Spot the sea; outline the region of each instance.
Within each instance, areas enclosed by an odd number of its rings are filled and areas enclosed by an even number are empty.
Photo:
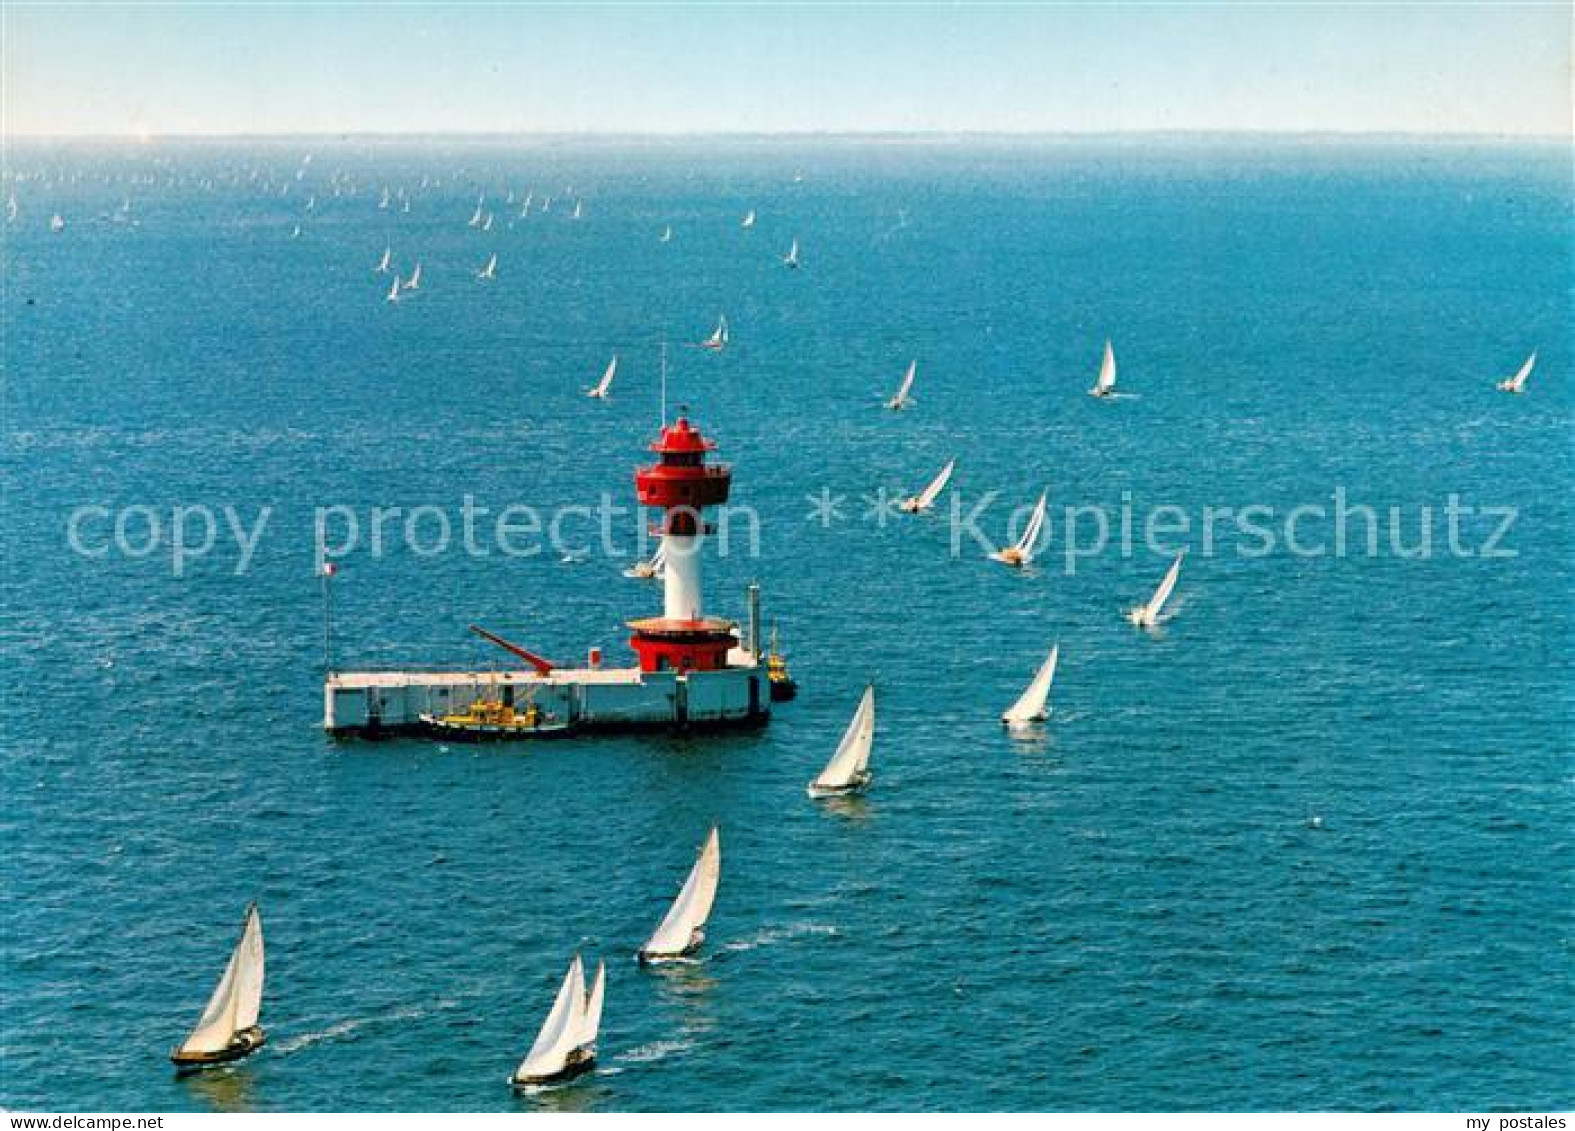
[[[1572,188],[1568,141],[1137,135],[1123,138],[271,139],[8,144],[3,169],[3,711],[0,715],[0,1107],[75,1111],[466,1110],[1530,1110],[1575,1107],[1575,632],[1575,355],[1571,338]],[[706,611],[743,620],[751,581],[800,690],[757,732],[600,736],[492,747],[324,734],[323,669],[433,668],[482,673],[518,663],[467,630],[474,623],[563,663],[630,664],[625,621],[660,609],[660,586],[621,575],[644,546],[631,478],[662,423],[683,413],[733,468],[732,497],[704,554]],[[177,1078],[167,1058],[201,1013],[254,898],[267,936],[266,1047],[234,1066]],[[610,968],[596,1071],[568,1087],[518,1095],[508,1086],[575,952]],[[715,823],[723,845],[721,891],[695,961],[650,971],[633,961]],[[834,804],[805,796],[871,681],[878,721],[867,794]],[[1046,723],[1019,735],[998,722],[1054,643],[1061,651]],[[989,560],[1043,491],[1050,513],[1039,557],[1022,571]],[[1180,584],[1157,630],[1126,623],[1184,547]],[[891,511],[955,458],[956,475],[929,515]],[[1088,397],[1107,339],[1118,363],[1118,398]],[[1519,397],[1496,390],[1535,350],[1537,364]],[[917,360],[911,407],[882,407]],[[610,399],[583,396],[618,356]],[[726,349],[695,348],[726,317]]]

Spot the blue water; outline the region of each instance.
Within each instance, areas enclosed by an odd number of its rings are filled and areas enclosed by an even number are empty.
[[[1135,143],[362,145],[315,142],[10,149],[5,172],[20,213],[4,230],[4,702],[0,1106],[77,1109],[1225,1108],[1532,1109],[1575,1105],[1572,927],[1572,426],[1570,154],[1560,146],[1171,141]],[[706,562],[711,607],[736,616],[755,577],[803,689],[764,732],[730,737],[602,738],[510,750],[330,741],[320,731],[323,615],[313,564],[313,507],[438,506],[624,502],[658,417],[658,341],[671,340],[671,388],[736,466],[734,499],[760,514],[761,551]],[[412,553],[394,523],[384,553],[348,552],[334,586],[337,663],[485,666],[503,659],[464,632],[475,621],[563,659],[596,644],[624,658],[622,620],[654,609],[656,590],[618,576],[623,561]],[[1228,526],[1208,554],[1195,527],[1174,620],[1150,637],[1122,622],[1169,561],[1141,544],[1062,567],[1062,505],[1228,507],[1326,504],[1337,486],[1356,504],[1401,508],[1409,546],[1426,505],[1438,524],[1432,556],[1267,553]],[[269,943],[268,1048],[238,1067],[178,1081],[163,1058],[200,1012],[250,898],[260,899]],[[168,555],[81,557],[67,549],[67,517],[82,505],[194,506],[274,509],[246,573],[230,534],[176,578]],[[1036,571],[1010,574],[967,540],[953,557],[946,513],[882,525],[862,518],[864,493],[915,489],[953,455],[960,499],[1003,492],[979,525],[1003,539],[1010,510],[1051,489],[1053,546]],[[522,1099],[505,1087],[576,948],[611,965],[599,1071],[572,1088]],[[723,882],[702,963],[657,975],[631,962],[713,819],[722,825]],[[817,806],[803,796],[872,675],[881,695],[873,790],[862,803]],[[1452,556],[1441,544],[1447,497],[1519,510],[1501,558]],[[1054,639],[1063,646],[1049,726],[1025,742],[995,723]],[[387,242],[401,268],[424,263],[420,295],[391,306],[372,267]],[[1131,399],[1102,404],[1083,395],[1111,336]],[[913,412],[879,410],[912,357],[921,363]],[[615,350],[624,359],[610,403],[581,397]],[[735,333],[720,356],[687,348],[725,311]],[[1524,398],[1493,391],[1534,347],[1540,358]],[[515,220],[506,190],[556,196],[551,212]],[[845,495],[844,520],[820,525],[806,495]],[[479,191],[497,216],[486,235],[465,226]],[[410,192],[409,214],[376,208],[383,184]],[[1471,520],[1461,538],[1478,548],[1496,522]],[[777,264],[796,235],[804,269]],[[498,280],[472,278],[496,250]]]

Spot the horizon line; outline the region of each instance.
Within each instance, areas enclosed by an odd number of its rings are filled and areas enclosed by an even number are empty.
[[[334,130],[208,132],[204,131],[93,133],[18,132],[0,129],[0,145],[16,142],[55,142],[151,144],[168,141],[207,142],[312,140],[317,141],[414,141],[419,140],[672,142],[690,140],[733,141],[821,141],[997,139],[1024,141],[1142,138],[1227,139],[1231,138],[1368,139],[1443,141],[1526,141],[1575,145],[1575,136],[1558,133],[1495,131],[1435,131],[1317,128],[1140,128],[1089,130],[932,129],[619,131],[615,130],[446,130],[422,131]]]

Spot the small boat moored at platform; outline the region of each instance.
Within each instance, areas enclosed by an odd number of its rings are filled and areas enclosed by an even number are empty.
[[[499,699],[477,699],[464,712],[439,716],[421,714],[420,720],[424,728],[435,736],[462,741],[492,741],[553,736],[569,732],[568,724],[530,702],[520,711]]]

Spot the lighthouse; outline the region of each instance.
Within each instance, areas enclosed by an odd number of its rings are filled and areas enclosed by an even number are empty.
[[[325,683],[324,727],[335,735],[415,733],[450,737],[548,737],[595,731],[642,729],[689,731],[765,725],[775,690],[771,668],[761,662],[758,586],[750,585],[750,646],[741,648],[735,622],[706,614],[702,583],[703,545],[712,528],[705,512],[728,501],[732,468],[709,460],[716,446],[684,417],[662,427],[651,448],[656,461],[636,469],[634,482],[639,503],[655,512],[665,563],[662,615],[628,621],[635,662],[627,667],[604,665],[600,647],[591,647],[584,667],[557,663],[476,625],[471,629],[525,663],[523,669],[479,671],[329,671]]]
[[[731,469],[725,464],[709,464],[706,459],[716,446],[682,416],[673,425],[664,427],[651,448],[658,460],[636,472],[635,483],[639,504],[660,511],[659,527],[665,559],[663,615],[628,622],[633,634],[630,641],[643,672],[717,671],[727,666],[728,652],[738,644],[731,621],[704,616],[701,549],[711,526],[705,519],[705,509],[726,503],[731,485]]]

